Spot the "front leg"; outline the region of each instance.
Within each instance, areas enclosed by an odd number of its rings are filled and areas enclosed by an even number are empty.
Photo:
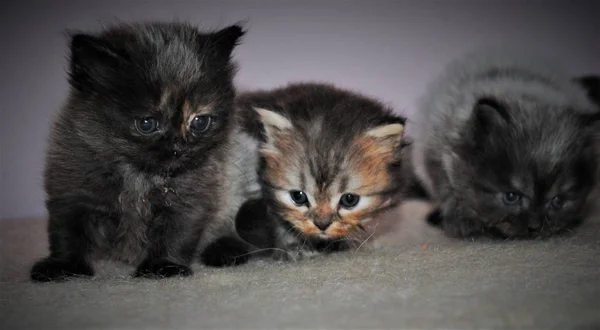
[[[148,230],[148,240],[147,253],[145,258],[137,268],[133,275],[134,277],[155,278],[153,279],[177,276],[189,276],[193,274],[190,266],[199,241],[202,228],[198,219],[193,219],[166,209],[158,213],[150,224]]]
[[[278,226],[276,229],[275,244],[275,249],[273,255],[273,259],[280,261],[297,261],[299,260],[313,257],[319,254],[319,253],[314,247],[310,239],[305,236],[294,229],[290,228],[288,229],[283,226]]]
[[[48,230],[50,255],[34,264],[30,272],[31,280],[39,282],[59,281],[74,277],[87,277],[95,275],[93,269],[88,259],[95,241],[93,224],[104,219],[105,215],[98,212],[96,207],[87,201],[74,198],[67,198],[63,199],[53,198],[47,201],[49,216]]]
[[[451,237],[460,238],[464,238],[478,236],[484,234],[485,227],[475,211],[468,207],[462,202],[452,197],[451,197],[442,203],[440,210],[433,213],[432,216],[436,217],[435,221],[438,221],[446,234]]]

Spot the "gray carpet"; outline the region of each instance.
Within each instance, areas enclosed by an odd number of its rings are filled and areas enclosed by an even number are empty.
[[[472,329],[476,328],[555,329],[600,329],[600,224],[593,219],[570,236],[543,241],[519,242],[480,242],[449,240],[421,223],[425,205],[410,204],[390,214],[375,227],[375,235],[358,250],[294,263],[280,263],[268,260],[257,260],[239,268],[215,269],[195,265],[196,276],[184,279],[136,280],[127,277],[133,269],[119,264],[105,263],[97,265],[98,275],[91,280],[77,280],[56,284],[35,284],[27,282],[27,270],[34,260],[47,253],[44,220],[0,221],[0,328],[5,329],[128,328],[153,329],[246,328],[259,329],[282,328],[351,328]]]

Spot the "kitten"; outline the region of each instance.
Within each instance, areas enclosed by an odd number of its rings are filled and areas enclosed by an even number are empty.
[[[246,117],[246,131],[260,141],[260,164],[258,172],[263,191],[262,199],[247,202],[238,213],[237,227],[241,235],[256,246],[263,248],[273,246],[281,251],[276,257],[285,259],[311,256],[318,253],[347,249],[362,231],[363,225],[380,212],[399,203],[402,182],[400,161],[405,120],[377,101],[361,95],[325,84],[315,83],[297,83],[273,90],[252,92],[240,95],[236,100]],[[260,227],[274,229],[269,234]]]
[[[413,167],[418,177],[438,207],[428,220],[439,223],[449,235],[463,237],[484,234],[524,238],[545,237],[564,231],[578,224],[583,217],[583,205],[593,183],[596,163],[593,153],[594,138],[592,125],[598,118],[583,89],[549,63],[538,58],[509,53],[483,51],[470,54],[450,64],[444,73],[430,87],[422,101],[416,121],[415,143],[413,147]]]
[[[93,276],[92,261],[106,258],[138,265],[133,276],[150,277],[166,277],[192,274],[190,267],[201,237],[208,228],[219,228],[230,198],[226,189],[229,155],[234,139],[234,91],[232,81],[236,68],[230,59],[232,51],[244,33],[240,26],[230,26],[221,30],[204,33],[185,23],[148,22],[114,25],[96,34],[74,33],[70,39],[69,97],[66,105],[61,109],[51,134],[45,169],[46,202],[49,218],[50,255],[36,263],[31,270],[31,278],[36,281],[60,280],[72,276]]]

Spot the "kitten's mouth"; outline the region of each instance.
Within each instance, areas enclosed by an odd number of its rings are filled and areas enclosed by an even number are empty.
[[[324,232],[320,232],[322,233],[317,234],[317,237],[321,239],[329,239],[333,238]]]

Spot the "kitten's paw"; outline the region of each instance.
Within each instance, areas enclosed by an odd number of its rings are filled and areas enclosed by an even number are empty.
[[[426,222],[430,225],[435,227],[439,227],[442,225],[443,221],[443,217],[440,209],[435,209],[427,215],[426,220]]]
[[[48,257],[35,263],[30,272],[30,276],[31,280],[38,282],[63,281],[73,277],[90,277],[94,275],[93,268],[87,263],[83,261],[68,261],[56,259]]]
[[[221,267],[241,265],[247,262],[250,258],[250,250],[247,244],[237,238],[229,237],[222,237],[208,246],[201,254],[201,259],[204,264],[214,267]]]
[[[133,275],[135,277],[149,278],[154,279],[171,277],[178,276],[190,276],[194,273],[188,266],[180,265],[167,260],[161,259],[157,259],[143,262],[136,270]]]
[[[484,234],[484,227],[481,221],[477,219],[466,218],[456,219],[450,222],[447,218],[443,217],[442,224],[444,231],[448,236],[458,238],[465,238],[479,236]]]
[[[273,252],[273,259],[277,261],[294,262],[299,261],[305,259],[309,259],[314,257],[320,254],[317,250],[306,248],[294,248],[292,249],[279,249]]]
[[[295,258],[296,253],[295,253],[281,249],[282,250],[277,250],[273,252],[272,257],[275,261],[279,261],[286,262],[295,261],[300,258]]]

